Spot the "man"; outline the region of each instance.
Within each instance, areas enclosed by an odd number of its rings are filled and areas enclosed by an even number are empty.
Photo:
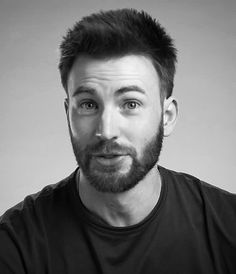
[[[144,12],[129,9],[96,13],[84,18],[68,31],[61,45],[61,57],[59,67],[63,86],[66,92],[65,106],[70,136],[74,152],[79,168],[71,175],[57,184],[48,186],[38,193],[27,197],[24,201],[6,212],[1,218],[0,243],[0,273],[66,273],[70,274],[79,273],[189,273],[236,273],[236,199],[234,195],[207,184],[189,175],[168,170],[157,165],[162,145],[163,136],[167,136],[173,131],[178,113],[176,100],[172,97],[173,81],[175,72],[176,52],[172,40],[159,23]]]

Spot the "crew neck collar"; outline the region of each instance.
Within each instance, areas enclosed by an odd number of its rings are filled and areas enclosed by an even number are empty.
[[[163,168],[161,166],[157,166],[158,169],[160,174],[161,180],[161,188],[159,198],[156,203],[154,207],[148,215],[141,221],[136,224],[128,226],[123,227],[119,227],[113,226],[109,224],[99,216],[93,212],[88,209],[87,208],[83,203],[81,199],[78,191],[76,181],[78,177],[79,179],[79,168],[74,172],[73,181],[73,192],[75,204],[75,206],[80,218],[83,218],[83,222],[84,221],[89,225],[96,229],[105,230],[113,232],[117,232],[119,233],[133,231],[141,229],[147,226],[157,214],[158,215],[164,203],[166,197],[167,191],[167,185],[164,176]]]

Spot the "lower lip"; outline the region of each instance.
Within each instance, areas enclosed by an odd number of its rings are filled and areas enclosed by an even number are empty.
[[[127,155],[119,155],[121,156],[116,156],[109,158],[98,156],[96,156],[94,157],[97,162],[101,165],[106,166],[113,166],[118,164],[125,159],[126,156],[127,158]]]

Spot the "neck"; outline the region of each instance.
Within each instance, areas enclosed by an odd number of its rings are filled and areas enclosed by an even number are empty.
[[[152,210],[155,206],[158,200],[160,195],[161,185],[161,180],[160,175],[158,170],[155,166],[135,187],[125,192],[116,194],[112,193],[105,193],[97,191],[94,187],[91,186],[84,176],[82,172],[80,172],[77,181],[77,188],[81,199],[86,208],[92,212],[99,216],[107,223],[112,226],[121,227],[133,225],[138,223],[144,219]]]

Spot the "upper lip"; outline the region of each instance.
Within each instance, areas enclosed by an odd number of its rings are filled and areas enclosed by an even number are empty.
[[[98,157],[109,157],[122,156],[126,154],[121,153],[96,153],[94,154],[93,155],[93,156]]]

